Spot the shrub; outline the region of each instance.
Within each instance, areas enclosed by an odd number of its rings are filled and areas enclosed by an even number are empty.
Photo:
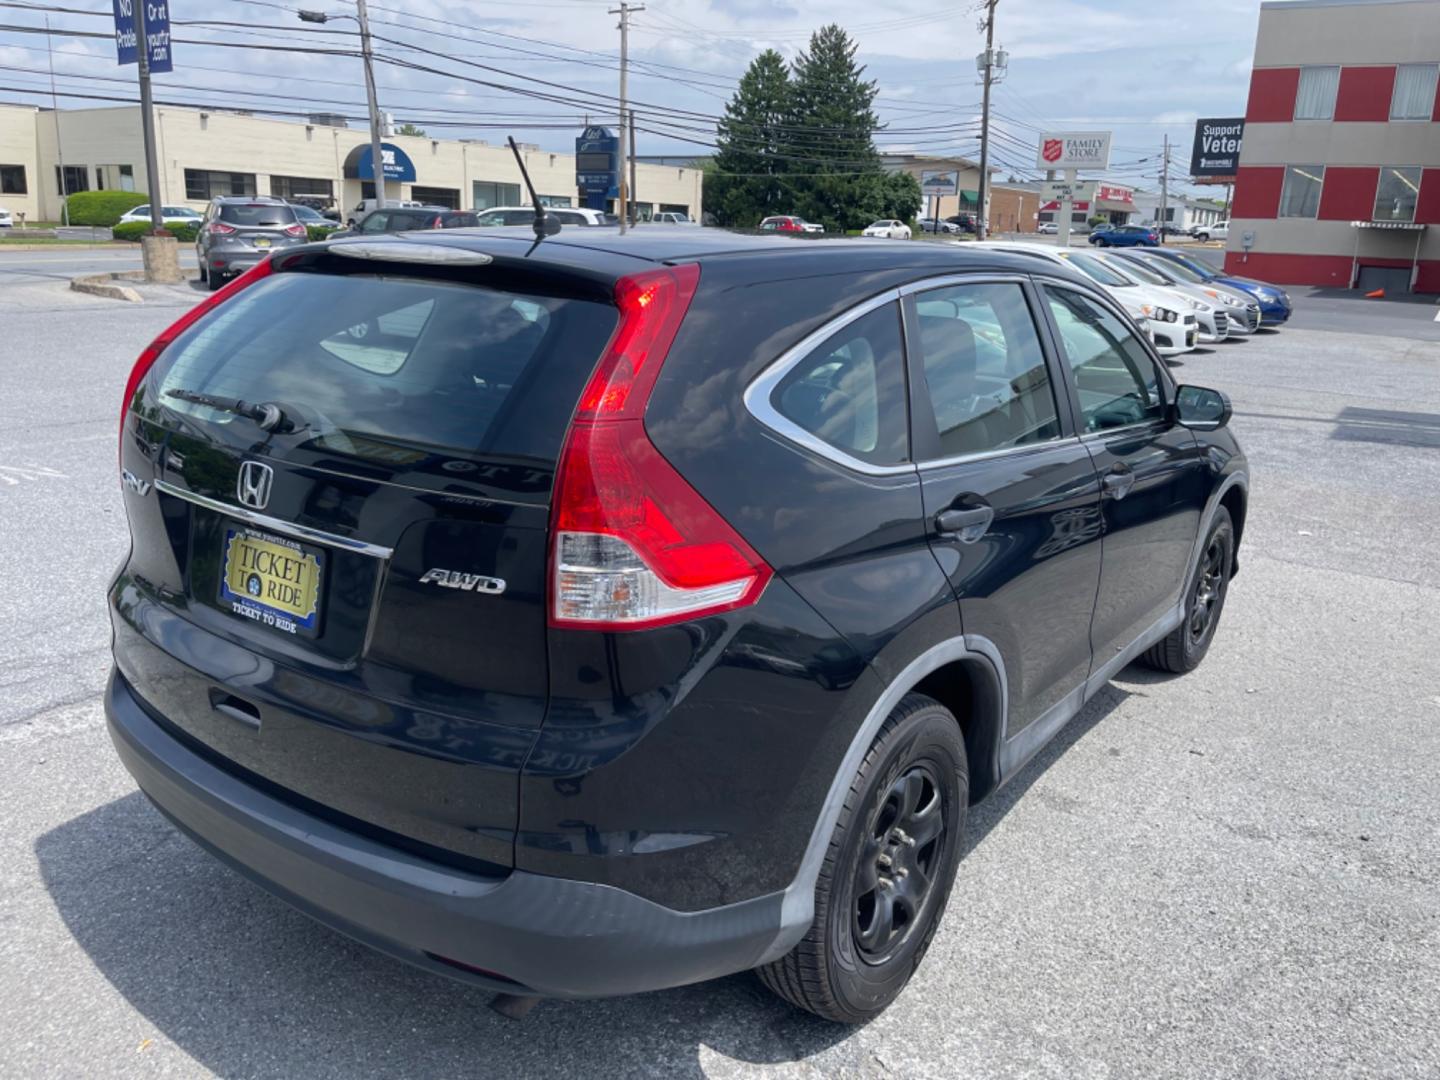
[[[325,240],[337,230],[338,226],[325,226],[307,225],[307,237],[310,242]]]
[[[148,197],[140,193],[119,191],[74,192],[67,200],[69,221],[71,225],[106,226],[115,226],[123,214],[134,208],[148,203]]]
[[[131,222],[120,223],[112,228],[112,234],[115,240],[138,242],[152,230],[149,222]],[[198,233],[198,227],[193,224],[173,224],[166,227],[165,231],[182,243],[194,242]]]

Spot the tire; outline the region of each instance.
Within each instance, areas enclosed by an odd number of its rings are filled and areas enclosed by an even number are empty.
[[[961,851],[968,806],[968,769],[961,730],[954,716],[934,699],[915,693],[906,695],[883,724],[852,782],[817,879],[814,922],[805,936],[789,954],[756,970],[766,987],[792,1004],[833,1022],[860,1025],[880,1014],[902,991],[926,954],[947,903]],[[908,818],[913,836],[898,826]]]
[[[203,283],[208,281],[208,272],[205,263],[201,261],[198,268],[199,280]]]
[[[1195,238],[1203,242],[1209,242],[1210,237],[1208,233],[1197,233]]]
[[[1094,241],[1097,247],[1104,248],[1109,246],[1109,242],[1103,238],[1099,238]]]
[[[1140,656],[1140,660],[1154,669],[1179,674],[1187,673],[1197,667],[1204,658],[1212,641],[1222,613],[1234,560],[1234,528],[1228,509],[1220,507],[1201,548],[1199,560],[1188,582],[1184,618],[1180,626]]]
[[[224,283],[223,279],[218,275],[212,272],[208,272],[205,276],[205,280],[209,291],[213,292],[219,290]]]

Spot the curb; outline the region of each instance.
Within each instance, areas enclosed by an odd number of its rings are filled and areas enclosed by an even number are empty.
[[[145,281],[145,272],[141,270],[132,270],[79,276],[70,280],[70,289],[79,292],[127,302],[143,303],[143,297],[134,289],[116,282],[130,281],[139,283]],[[181,282],[198,279],[198,271],[182,270]]]

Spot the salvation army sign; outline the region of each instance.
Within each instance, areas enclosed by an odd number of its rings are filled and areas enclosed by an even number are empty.
[[[1041,135],[1037,156],[1037,167],[1044,169],[1077,169],[1102,170],[1108,167],[1110,151],[1111,132],[1069,132],[1065,133],[1046,133]]]
[[[1190,176],[1198,178],[1234,177],[1238,171],[1238,165],[1245,122],[1243,118],[1197,119],[1192,150]]]

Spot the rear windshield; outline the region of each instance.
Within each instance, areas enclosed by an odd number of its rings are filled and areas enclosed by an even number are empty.
[[[272,226],[282,226],[293,224],[296,220],[293,210],[286,205],[256,204],[221,204],[219,211],[220,220],[233,225],[255,227]]]
[[[161,356],[158,396],[166,408],[234,431],[233,440],[256,438],[254,422],[167,395],[177,389],[258,403],[274,402],[303,421],[302,443],[323,452],[415,465],[427,456],[517,456],[553,462],[583,385],[615,326],[616,310],[607,304],[414,279],[289,273],[266,277],[200,321]]]

